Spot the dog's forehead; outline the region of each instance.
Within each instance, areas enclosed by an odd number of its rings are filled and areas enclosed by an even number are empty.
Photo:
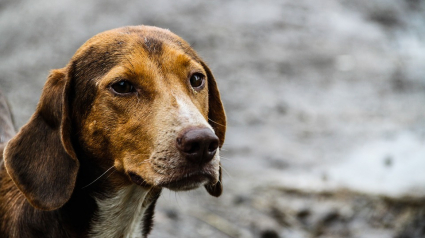
[[[91,38],[80,47],[75,54],[73,58],[78,58],[83,56],[88,53],[92,54],[95,53],[104,53],[106,52],[110,54],[116,53],[121,54],[127,54],[139,46],[143,47],[149,54],[160,54],[163,49],[163,45],[176,49],[181,50],[186,54],[196,61],[200,61],[200,60],[196,53],[187,42],[169,30],[150,26],[133,26],[129,27],[118,28],[100,33]]]
[[[196,53],[186,41],[168,30],[149,26],[131,26],[110,30],[96,35],[90,39],[80,47],[70,61],[72,73],[82,79],[91,79],[96,78],[106,73],[115,66],[130,59],[132,55],[139,54],[143,55],[143,58],[151,58],[164,56],[170,56],[170,52],[174,52],[174,56],[183,55],[198,63],[202,62]]]

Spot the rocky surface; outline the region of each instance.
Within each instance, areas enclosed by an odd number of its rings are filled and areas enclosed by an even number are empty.
[[[418,0],[367,0],[279,1],[275,0],[255,1],[174,1],[168,0],[123,2],[104,0],[77,2],[69,0],[55,1],[3,0],[0,5],[0,86],[9,99],[17,128],[22,126],[34,110],[43,85],[50,69],[63,67],[81,44],[96,33],[119,26],[145,24],[168,28],[188,41],[211,66],[220,87],[229,119],[227,139],[223,152],[225,192],[220,199],[211,198],[201,189],[185,193],[165,192],[159,201],[154,232],[151,237],[314,237],[389,237],[404,238],[425,236],[424,194],[425,190],[425,129],[425,2]]]

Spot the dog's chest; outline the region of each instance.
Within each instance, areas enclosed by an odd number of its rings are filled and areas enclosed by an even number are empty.
[[[91,238],[116,238],[120,237],[127,238],[143,238],[142,231],[143,218],[148,205],[143,206],[143,203],[149,191],[136,185],[132,185],[122,189],[116,193],[116,195],[110,198],[101,200],[96,199],[99,209],[95,219],[92,223],[89,234]]]

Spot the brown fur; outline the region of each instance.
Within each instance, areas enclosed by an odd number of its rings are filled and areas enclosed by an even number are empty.
[[[187,123],[178,113],[179,103],[185,102],[194,114],[199,113],[210,125],[219,139],[219,148],[224,144],[226,119],[216,82],[210,70],[184,40],[169,31],[153,27],[137,26],[116,29],[99,34],[87,41],[75,54],[66,67],[52,71],[46,82],[37,108],[30,120],[10,141],[4,151],[4,163],[0,168],[0,237],[88,237],[91,223],[96,218],[97,206],[95,200],[107,198],[123,187],[135,183],[146,188],[154,188],[147,199],[149,207],[143,230],[144,236],[150,231],[154,206],[162,187],[177,189],[192,181],[180,180],[197,171],[210,181],[204,186],[211,195],[219,196],[222,190],[221,170],[217,161],[199,167],[191,164],[182,158],[174,147],[176,137]],[[122,96],[114,94],[110,85],[124,79],[132,83],[136,90],[134,94]],[[205,75],[207,82],[204,89],[197,91],[191,88],[187,78],[195,72]],[[90,184],[111,167],[112,171],[95,183]]]

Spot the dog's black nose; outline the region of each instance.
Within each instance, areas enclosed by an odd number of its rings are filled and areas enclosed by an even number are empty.
[[[195,128],[187,131],[183,134],[177,138],[177,147],[182,154],[190,161],[196,163],[207,163],[212,160],[217,150],[219,142],[218,138],[211,129],[207,128]]]

